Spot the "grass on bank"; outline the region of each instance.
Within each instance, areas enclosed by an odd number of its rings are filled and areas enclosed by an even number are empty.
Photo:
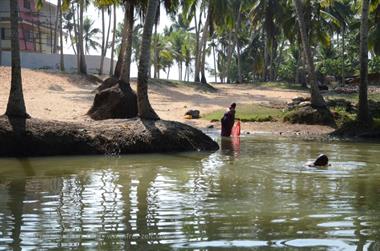
[[[359,102],[359,95],[358,93],[348,94],[344,94],[330,93],[325,96],[325,97],[329,99],[344,99],[351,102],[355,104]],[[369,93],[368,95],[368,99],[371,100],[378,102],[380,102],[380,93]]]
[[[308,91],[308,88],[303,87],[299,84],[292,83],[288,82],[258,82],[251,84],[254,86],[271,89],[276,89],[289,90]]]
[[[282,120],[283,114],[285,113],[281,110],[283,109],[269,107],[257,104],[251,104],[247,105],[239,105],[236,110],[235,118],[240,118],[242,122],[256,122],[277,121]],[[210,121],[220,121],[226,111],[227,110],[216,110],[218,111],[203,115],[203,119]]]

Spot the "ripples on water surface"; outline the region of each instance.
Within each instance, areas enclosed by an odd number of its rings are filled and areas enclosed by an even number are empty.
[[[82,248],[115,250],[134,249],[185,249],[208,250],[256,248],[325,250],[380,250],[380,145],[367,143],[328,143],[293,141],[254,136],[241,139],[241,142],[222,142],[223,149],[215,153],[188,153],[164,155],[143,155],[125,156],[118,158],[90,157],[29,159],[0,159],[0,250],[17,249]],[[322,152],[330,157],[332,165],[326,169],[306,168],[302,165]]]

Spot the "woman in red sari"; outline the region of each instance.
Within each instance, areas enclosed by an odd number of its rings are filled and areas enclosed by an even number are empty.
[[[229,106],[229,111],[226,112],[221,120],[221,136],[228,137],[230,137],[233,125],[234,125],[235,119],[235,113],[236,103],[232,103],[230,107]]]

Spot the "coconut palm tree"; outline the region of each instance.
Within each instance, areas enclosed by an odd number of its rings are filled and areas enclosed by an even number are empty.
[[[102,37],[101,50],[101,54],[99,70],[99,75],[102,75],[103,73],[104,60],[107,52],[108,47],[108,43],[111,26],[111,14],[112,10],[111,7],[114,3],[109,0],[95,0],[94,3],[95,7],[96,7],[100,10],[102,19]],[[109,17],[108,28],[106,33],[106,29],[105,12],[107,11]]]
[[[64,61],[63,44],[63,21],[62,0],[58,0],[58,6],[57,4],[59,11],[59,26],[60,44],[60,69],[63,73],[65,70]]]
[[[302,4],[300,0],[293,0],[294,5],[296,12],[300,33],[303,47],[308,67],[311,89],[311,102],[313,106],[323,108],[327,107],[324,99],[319,90],[317,83],[315,72],[315,68],[312,54],[310,46],[304,18],[304,14]]]
[[[17,117],[26,118],[30,116],[27,113],[23,95],[22,82],[20,60],[20,49],[19,45],[18,22],[18,12],[19,8],[18,5],[18,1],[10,0],[10,7],[11,29],[11,51],[12,69],[11,88],[7,106],[6,113],[7,117]]]
[[[134,25],[134,17],[135,1],[130,0],[125,2],[125,10],[126,14],[125,15],[124,26],[125,32],[123,29],[123,34],[124,32],[126,33],[122,35],[125,36],[125,41],[121,41],[124,42],[124,48],[125,46],[124,53],[124,60],[122,69],[121,78],[122,82],[126,84],[129,84],[130,80],[130,70],[132,59],[132,45],[133,41]]]
[[[117,78],[120,78],[122,73],[123,67],[122,69],[125,58],[126,44],[128,33],[128,21],[129,15],[127,11],[128,10],[125,10],[124,17],[124,23],[121,30],[121,36],[120,47],[119,51],[118,58],[114,72],[114,76]]]
[[[83,39],[84,33],[84,10],[88,4],[86,0],[78,0],[79,10],[79,26],[78,33],[79,53],[79,60],[80,58],[79,64],[80,62],[79,69],[79,73],[83,74],[87,74],[87,68],[85,55],[84,44],[84,37]]]
[[[275,21],[282,13],[282,8],[281,1],[271,0],[256,0],[255,3],[250,11],[251,20],[253,25],[256,26],[261,22],[264,38],[265,36],[264,61],[264,79],[272,81],[273,80],[274,58],[275,51],[277,46],[277,42],[275,38],[278,32],[278,25]]]
[[[359,100],[359,106],[358,121],[365,123],[370,123],[372,120],[369,113],[368,102],[368,24],[369,4],[369,0],[362,0],[362,9],[360,31],[360,77]]]
[[[139,61],[138,70],[137,98],[138,108],[138,113],[139,117],[143,119],[157,120],[160,118],[153,109],[150,104],[148,97],[148,71],[150,71],[150,54],[152,35],[153,26],[154,24],[158,6],[159,6],[159,0],[148,0],[142,38],[140,57]]]
[[[88,55],[91,48],[97,51],[100,46],[101,48],[101,46],[97,40],[97,35],[101,32],[100,29],[96,28],[93,28],[94,23],[95,21],[87,17],[85,17],[83,25],[83,36],[85,47],[85,51]]]
[[[115,45],[116,36],[117,24],[116,15],[117,5],[115,2],[113,5],[113,29],[111,45],[111,59],[109,75],[111,75],[113,74],[114,64]]]

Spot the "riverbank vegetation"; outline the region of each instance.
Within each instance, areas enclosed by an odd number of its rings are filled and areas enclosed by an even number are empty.
[[[242,105],[237,108],[237,111],[235,116],[243,122],[264,122],[277,121],[281,121],[284,113],[282,109],[280,108],[271,107],[260,104],[251,104],[249,105]],[[211,121],[220,121],[226,111],[224,110],[217,110],[217,111],[207,114],[202,118]]]

